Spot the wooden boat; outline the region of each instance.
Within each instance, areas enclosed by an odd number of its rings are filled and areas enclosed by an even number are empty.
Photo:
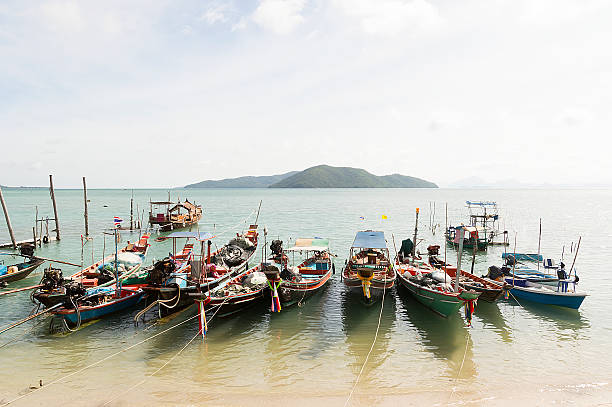
[[[460,278],[460,286],[467,290],[472,290],[480,293],[477,299],[492,303],[499,299],[503,295],[504,289],[504,284],[491,281],[482,278],[461,269]],[[452,266],[447,266],[442,268],[451,279],[455,279],[457,268]]]
[[[177,311],[194,303],[193,295],[214,289],[221,283],[234,277],[247,269],[249,263],[255,255],[258,243],[257,225],[251,225],[245,233],[239,234],[218,250],[210,253],[211,241],[215,236],[209,233],[199,232],[174,232],[168,236],[176,247],[176,239],[186,238],[187,242],[182,250],[167,260],[174,262],[175,266],[170,272],[158,273],[153,278],[150,272],[147,285],[142,288],[150,294],[153,300],[157,300],[161,305],[160,311],[162,315]],[[193,251],[193,244],[188,243],[190,238],[201,243],[201,255],[196,255]],[[207,253],[204,254],[204,242],[207,242]]]
[[[475,245],[479,251],[483,251],[487,249],[489,241],[485,234],[484,238],[479,232],[477,228],[472,226],[450,226],[447,230],[445,234],[446,242],[456,247],[460,246],[459,245],[459,236],[458,229],[464,229],[466,233],[465,232],[464,238],[463,247],[467,249],[473,249]]]
[[[126,286],[118,288],[114,286],[89,290],[87,294],[76,299],[71,298],[61,307],[51,312],[56,316],[63,318],[70,326],[80,326],[81,323],[96,319],[134,307],[142,298],[145,293],[139,286]]]
[[[269,291],[273,301],[271,307],[272,311],[279,311],[285,307],[301,303],[324,287],[332,275],[334,268],[329,251],[329,239],[315,238],[298,238],[294,246],[285,250],[280,249],[275,255],[282,262],[274,264],[276,269],[264,269],[269,285]],[[306,259],[296,266],[290,267],[287,254],[294,254],[297,253],[305,253]],[[275,295],[279,300],[279,304],[275,305]]]
[[[265,295],[265,290],[268,289],[267,280],[262,271],[266,264],[258,264],[258,265],[243,272],[229,280],[224,282],[215,288],[209,291],[210,300],[208,307],[220,317],[228,317],[237,313],[247,308],[263,302]],[[197,298],[201,298],[203,294],[196,294],[191,296]]]
[[[0,265],[0,287],[5,285],[8,283],[24,279],[42,264],[46,261],[35,257],[31,257],[28,261],[12,264],[7,266],[5,265]]]
[[[482,278],[463,270],[461,270],[459,282],[460,286],[467,290],[473,290],[480,293],[479,299],[488,302],[494,302],[502,296],[504,291],[503,289],[504,283],[503,282],[496,282]],[[457,267],[444,262],[437,257],[439,253],[439,246],[435,245],[432,245],[427,248],[429,265],[434,268],[443,271],[450,277],[450,281],[454,281],[457,273]],[[445,279],[440,282],[446,282],[446,279]]]
[[[149,223],[152,226],[158,225],[160,231],[170,231],[176,229],[184,228],[198,223],[202,217],[202,207],[186,200],[179,203],[165,201],[159,202],[150,202]],[[158,209],[166,207],[164,210]]]
[[[116,283],[116,277],[114,273],[115,252],[101,260],[85,268],[68,278],[63,277],[61,270],[52,268],[46,269],[41,281],[42,287],[33,293],[32,298],[48,308],[60,303],[66,302],[71,296],[84,294],[87,290],[110,286]],[[140,269],[144,261],[149,247],[148,241],[149,235],[143,235],[137,243],[128,243],[125,247],[117,251],[118,267],[118,275],[120,282],[137,273]]]
[[[456,312],[463,306],[467,304],[473,312],[474,302],[482,293],[460,287],[459,293],[454,291],[449,278],[449,283],[441,283],[432,278],[432,268],[416,264],[405,264],[397,262],[398,269],[397,276],[399,284],[406,289],[421,303],[443,317],[447,317]]]
[[[587,293],[581,293],[576,291],[576,281],[564,280],[560,281],[556,289],[545,285],[531,282],[523,279],[519,279],[510,277],[506,277],[506,282],[510,285],[509,292],[513,298],[549,305],[554,305],[574,309],[578,309],[586,297]]]
[[[351,246],[349,259],[343,272],[342,276],[344,283],[351,292],[359,292],[367,302],[371,301],[382,296],[383,291],[391,289],[395,283],[396,275],[395,269],[389,259],[389,254],[385,238],[383,232],[370,230],[357,232],[352,246]]]
[[[34,245],[30,244],[24,244],[19,247],[20,254],[5,254],[11,256],[20,256],[29,260],[13,264],[7,265],[2,262],[0,265],[0,287],[6,286],[10,282],[21,280],[25,278],[29,275],[45,261],[45,260],[34,257]]]

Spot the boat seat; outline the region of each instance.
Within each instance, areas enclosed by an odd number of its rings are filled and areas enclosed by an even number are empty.
[[[99,272],[95,271],[84,271],[83,274],[84,277],[89,278],[95,278],[99,277]]]
[[[90,287],[94,287],[98,285],[98,278],[83,278],[82,281],[83,286]]]

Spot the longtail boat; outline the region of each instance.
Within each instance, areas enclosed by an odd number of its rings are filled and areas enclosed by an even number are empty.
[[[396,273],[392,263],[389,261],[389,253],[383,231],[358,231],[350,250],[350,255],[345,268],[342,274],[343,281],[350,291],[360,293],[363,297],[368,302],[381,297],[384,291],[392,288],[396,278]]]
[[[504,282],[496,282],[482,278],[461,269],[459,281],[459,285],[465,289],[469,290],[473,290],[480,293],[479,300],[483,300],[487,302],[494,302],[500,298],[504,292]],[[433,268],[445,272],[448,278],[444,275],[442,279],[437,272],[431,275],[438,280],[440,282],[446,282],[455,280],[457,271],[457,267],[444,262],[437,257],[439,250],[439,245],[432,245],[427,248],[429,265]]]
[[[473,301],[479,297],[481,293],[471,290],[467,290],[460,287],[459,292],[455,292],[452,286],[450,276],[447,283],[441,282],[431,274],[436,271],[430,267],[417,264],[406,264],[398,262],[398,282],[405,288],[421,303],[443,317],[447,317],[456,312],[463,306],[467,304],[473,312]]]
[[[149,223],[152,226],[158,226],[160,231],[168,231],[188,227],[196,224],[202,219],[202,207],[186,200],[183,202],[174,202],[164,201],[150,202]],[[165,208],[164,210],[159,208]]]
[[[70,325],[78,327],[81,323],[92,320],[101,318],[107,315],[125,310],[134,307],[142,298],[145,293],[139,286],[121,286],[118,288],[114,285],[109,287],[103,287],[89,290],[83,295],[76,299],[69,297],[62,307],[51,312],[56,316],[61,317]]]
[[[210,299],[208,306],[211,309],[221,317],[228,317],[262,302],[265,297],[264,291],[268,288],[267,278],[262,271],[267,266],[264,264],[259,264],[243,272],[229,280],[224,282],[208,292]],[[197,298],[201,298],[207,294],[193,294],[192,297]]]
[[[223,282],[236,276],[247,269],[249,263],[255,255],[258,242],[257,225],[251,225],[245,233],[238,234],[225,245],[211,254],[211,241],[215,236],[210,233],[198,232],[174,232],[168,236],[176,248],[176,240],[186,238],[187,242],[181,251],[176,253],[165,261],[173,263],[174,267],[157,268],[155,273],[150,272],[146,281],[147,285],[142,288],[161,304],[160,311],[162,315],[177,311],[193,303],[195,294],[208,292]],[[201,252],[198,256],[193,250],[193,244],[189,243],[190,238],[201,243]],[[205,242],[207,246],[206,253],[204,247]]]
[[[277,240],[272,242],[271,247],[273,255],[275,269],[271,267],[265,269],[264,272],[268,281],[272,303],[271,308],[273,312],[279,312],[282,308],[301,303],[325,286],[334,271],[334,267],[329,250],[329,240],[321,238],[298,238],[293,246],[283,251],[282,242]],[[298,266],[290,266],[288,254],[292,254],[295,260],[295,253],[300,254],[304,253],[306,258]]]
[[[0,287],[5,286],[9,283],[23,279],[30,275],[35,269],[45,262],[45,260],[37,258],[33,255],[34,251],[34,246],[29,244],[20,245],[20,255],[29,260],[8,265],[0,264]]]
[[[105,257],[101,260],[85,268],[68,278],[64,278],[61,270],[50,267],[45,271],[40,283],[43,286],[33,293],[32,298],[48,308],[60,303],[65,303],[72,296],[76,294],[84,294],[87,290],[108,287],[115,284],[117,276],[113,273],[117,272],[120,281],[127,279],[139,271],[143,263],[149,247],[148,241],[149,235],[142,235],[137,243],[128,243],[125,247]]]

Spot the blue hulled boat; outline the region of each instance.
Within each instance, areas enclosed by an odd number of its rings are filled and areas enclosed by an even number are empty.
[[[542,304],[553,305],[575,309],[579,308],[587,295],[586,293],[576,292],[575,285],[577,281],[564,280],[560,280],[556,288],[537,283],[534,283],[524,279],[519,279],[506,276],[505,281],[512,286],[509,289],[510,294],[517,299],[522,299]]]

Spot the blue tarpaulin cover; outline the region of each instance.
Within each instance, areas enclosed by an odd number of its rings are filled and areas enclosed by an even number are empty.
[[[196,232],[186,231],[177,231],[179,232],[174,232],[167,236],[169,238],[175,239],[176,238],[192,238],[201,241],[209,240],[215,237],[216,236],[208,232],[202,232],[194,231]]]
[[[386,241],[384,236],[384,232],[380,231],[361,231],[356,234],[352,247],[355,248],[374,248],[383,249],[387,248]]]

